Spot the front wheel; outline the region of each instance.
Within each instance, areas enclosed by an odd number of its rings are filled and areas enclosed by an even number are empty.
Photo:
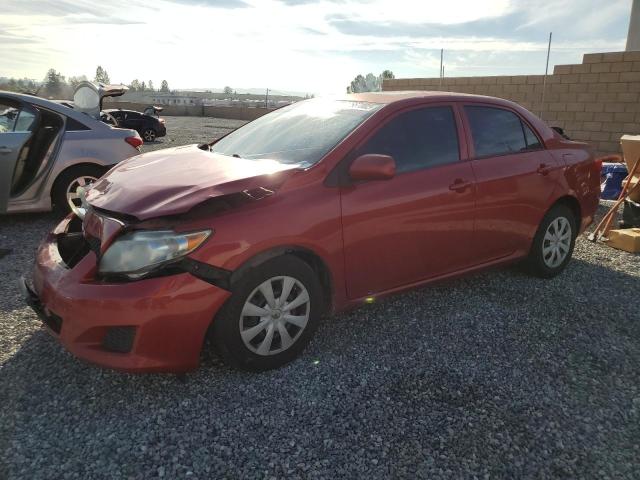
[[[564,205],[555,205],[544,217],[535,236],[526,264],[528,269],[532,274],[544,278],[551,278],[562,272],[571,258],[577,234],[577,220],[571,209]]]
[[[252,371],[260,371],[277,368],[289,362],[299,355],[310,340],[319,323],[322,306],[321,288],[316,274],[309,265],[291,254],[271,259],[252,269],[234,286],[232,295],[215,318],[210,333],[213,343],[225,362],[239,368]]]

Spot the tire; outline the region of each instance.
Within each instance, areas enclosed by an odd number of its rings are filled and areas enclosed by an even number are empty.
[[[149,128],[142,131],[141,136],[145,142],[152,142],[156,140],[157,134],[155,130],[151,128]]]
[[[569,207],[560,204],[552,207],[547,213],[541,222],[534,238],[531,249],[525,264],[529,273],[542,278],[552,278],[559,274],[565,269],[571,258],[577,235],[577,220],[573,212]]]
[[[71,207],[68,202],[67,193],[69,189],[73,189],[74,183],[81,184],[78,180],[84,178],[85,184],[88,179],[96,180],[102,176],[105,172],[105,168],[95,165],[80,165],[68,169],[62,172],[56,180],[52,189],[51,196],[54,210],[60,214],[65,215],[71,212]]]
[[[209,338],[225,363],[236,368],[251,371],[263,371],[280,367],[288,363],[298,356],[309,342],[318,326],[323,309],[322,300],[322,291],[317,275],[309,265],[292,255],[285,255],[268,260],[252,269],[232,287],[232,294],[215,318],[209,332]],[[269,303],[262,293],[265,284],[270,284],[273,298]],[[281,306],[302,302],[305,290],[309,300],[289,310]],[[290,287],[289,294],[285,300],[281,302],[282,291],[285,287],[285,280]],[[289,323],[288,319],[295,319],[296,323]],[[284,349],[290,339],[292,344]],[[285,342],[284,335],[288,335],[289,339]],[[245,340],[241,334],[241,328],[244,332]],[[259,315],[247,315],[253,313]]]

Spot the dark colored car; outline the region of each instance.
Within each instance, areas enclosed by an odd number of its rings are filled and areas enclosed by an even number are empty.
[[[103,111],[113,117],[116,121],[118,127],[136,130],[145,142],[153,142],[156,138],[166,136],[166,128],[164,119],[135,111],[119,109],[108,109]]]
[[[553,278],[568,265],[577,235],[592,222],[599,201],[600,165],[585,144],[567,140],[527,110],[512,102],[489,97],[437,92],[358,93],[338,100],[317,99],[296,103],[263,116],[211,144],[185,146],[143,154],[119,164],[83,195],[83,219],[71,214],[45,239],[37,254],[33,285],[25,284],[25,295],[61,343],[76,355],[102,365],[129,371],[183,371],[197,367],[207,334],[226,363],[257,371],[277,367],[295,358],[309,342],[323,315],[373,301],[395,292],[493,266],[522,260],[534,275]]]

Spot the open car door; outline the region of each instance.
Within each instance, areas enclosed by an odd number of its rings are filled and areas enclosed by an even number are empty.
[[[13,193],[15,182],[23,174],[20,170],[24,164],[24,159],[28,154],[29,148],[28,144],[34,133],[38,124],[39,112],[29,105],[8,98],[0,97],[0,213],[6,213],[8,206],[9,200]]]
[[[84,81],[80,83],[76,88],[74,95],[74,101],[75,109],[80,111],[88,115],[97,120],[101,119],[102,102],[105,97],[115,97],[123,95],[129,88],[123,85],[114,85],[96,84]]]

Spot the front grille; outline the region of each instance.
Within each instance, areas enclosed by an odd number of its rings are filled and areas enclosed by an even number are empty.
[[[57,245],[59,254],[62,260],[68,268],[72,268],[76,265],[88,254],[90,247],[88,243],[80,232],[73,232],[75,233],[60,234],[57,238]]]
[[[90,249],[94,252],[97,258],[100,258],[101,254],[101,244],[100,239],[90,236],[86,236],[86,240],[88,244]]]
[[[24,293],[26,302],[35,312],[44,324],[57,334],[59,334],[61,330],[63,321],[61,317],[50,311],[45,309],[37,295],[30,285],[26,281],[22,280],[22,284],[24,288]]]
[[[62,318],[52,312],[47,313],[43,311],[40,317],[45,324],[52,330],[56,333],[59,334],[61,330],[63,321]]]
[[[132,326],[125,326],[121,327],[109,327],[102,341],[102,347],[106,350],[119,353],[129,353],[132,349],[135,337],[136,327]]]

